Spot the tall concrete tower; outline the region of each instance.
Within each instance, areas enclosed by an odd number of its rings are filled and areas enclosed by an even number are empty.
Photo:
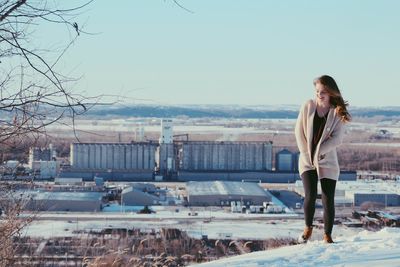
[[[168,180],[172,174],[175,170],[175,159],[174,155],[173,134],[173,128],[171,119],[163,119],[161,122],[161,135],[159,141],[160,144],[158,150],[159,148],[158,155],[159,157],[157,162],[160,173]]]
[[[50,152],[49,150],[50,156],[50,160],[56,159],[57,155],[57,152],[54,148],[52,144],[49,144],[49,148]]]
[[[173,129],[172,120],[170,119],[162,119],[161,124],[161,135],[159,141],[160,144],[172,144],[173,142]]]
[[[138,142],[143,142],[144,140],[144,128],[142,124],[140,123],[138,123],[137,127],[135,129],[135,141]]]

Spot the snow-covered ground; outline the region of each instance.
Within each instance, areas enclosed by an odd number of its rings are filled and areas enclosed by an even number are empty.
[[[304,221],[296,216],[292,216],[284,219],[278,217],[274,218],[274,214],[234,214],[221,211],[197,210],[198,216],[189,216],[184,208],[177,213],[174,209],[169,210],[164,207],[157,207],[157,214],[143,214],[114,212],[90,213],[50,213],[40,214],[41,219],[33,221],[24,231],[26,236],[41,237],[72,236],[77,235],[76,231],[82,231],[98,230],[106,228],[139,228],[143,231],[164,228],[177,228],[187,232],[191,237],[200,238],[205,234],[211,239],[223,238],[228,236],[232,239],[260,240],[274,238],[297,238],[304,228]],[[231,267],[240,266],[250,267],[255,266],[355,266],[400,266],[400,228],[387,228],[377,232],[366,231],[361,228],[350,228],[340,225],[335,225],[333,230],[334,244],[326,244],[321,241],[323,232],[322,225],[317,225],[313,233],[312,239],[308,244],[284,247],[227,258],[197,266],[203,267],[212,266],[227,266]],[[47,221],[47,217],[54,218]],[[114,208],[118,210],[118,206],[110,208]]]
[[[116,228],[136,228],[145,229],[178,228],[185,231],[192,237],[201,238],[204,234],[211,238],[219,238],[220,236],[229,234],[232,238],[240,238],[259,239],[273,237],[277,236],[282,237],[287,237],[292,236],[291,233],[296,233],[302,226],[297,225],[300,220],[298,214],[288,208],[276,198],[272,196],[272,202],[286,211],[286,213],[275,213],[253,214],[231,213],[228,208],[214,207],[201,207],[191,208],[180,206],[152,206],[151,209],[156,213],[148,214],[137,214],[144,206],[122,206],[118,204],[110,204],[103,208],[103,212],[41,212],[38,216],[38,220],[34,220],[25,230],[25,235],[38,237],[67,236],[76,235],[77,231],[81,232],[83,231],[87,232],[93,229]],[[287,225],[287,219],[296,219]],[[275,220],[284,219],[277,223]],[[294,221],[297,226],[292,227]],[[271,233],[270,229],[274,229]],[[262,230],[263,234],[259,234]]]
[[[196,267],[220,267],[227,266],[232,267],[241,266],[252,267],[269,266],[267,267],[277,266],[281,267],[288,266],[358,266],[362,267],[367,266],[400,266],[400,228],[386,228],[377,232],[363,231],[350,235],[343,235],[336,238],[336,243],[332,244],[326,244],[321,241],[312,241],[306,244],[286,247],[265,251],[256,252],[224,259],[203,264],[196,265]]]
[[[179,132],[198,132],[203,133],[226,132],[239,133],[246,132],[269,132],[268,129],[260,129],[256,127],[232,127],[231,123],[241,123],[245,122],[252,123],[261,123],[277,125],[281,128],[293,127],[295,123],[295,119],[231,119],[233,118],[225,119],[213,119],[206,123],[199,122],[195,119],[189,119],[182,121],[178,119],[173,119],[174,125],[174,131]],[[147,120],[144,122],[139,123],[135,121],[131,121],[126,119],[96,120],[86,119],[88,120],[77,120],[75,123],[76,129],[94,132],[101,131],[109,131],[111,126],[113,131],[131,131],[138,127],[143,128],[145,132],[161,132],[161,119]],[[70,129],[69,125],[50,125],[48,129],[57,131]],[[229,128],[225,126],[230,125]]]
[[[303,220],[297,219],[269,220],[265,219],[251,220],[212,220],[206,222],[200,218],[197,220],[175,220],[171,219],[151,220],[137,220],[133,221],[121,219],[111,219],[107,217],[91,220],[87,220],[76,217],[75,219],[65,220],[38,220],[34,221],[27,227],[24,230],[25,235],[36,237],[44,237],[48,238],[52,237],[71,236],[76,235],[75,231],[83,231],[97,230],[107,228],[139,228],[145,230],[165,228],[177,228],[187,232],[191,236],[195,238],[201,238],[202,235],[206,235],[211,239],[216,239],[222,236],[229,235],[233,239],[253,239],[286,238],[288,237],[297,238],[304,226]],[[334,230],[337,237],[352,235],[360,231],[360,229],[343,227],[344,226],[335,226]],[[322,230],[316,229],[314,236],[315,240],[322,239]]]
[[[91,230],[98,230],[106,228],[133,228],[147,230],[165,228],[177,228],[187,232],[191,236],[195,238],[200,238],[205,234],[211,239],[221,238],[221,236],[228,236],[232,239],[253,239],[284,238],[288,237],[297,238],[303,228],[304,224],[303,220],[296,214],[247,214],[229,213],[221,211],[197,210],[198,215],[189,217],[187,209],[178,213],[171,211],[163,210],[164,207],[158,207],[157,214],[138,214],[129,212],[125,213],[116,212],[94,213],[41,213],[38,220],[34,220],[31,224],[24,229],[26,236],[40,237],[69,236],[77,235],[77,231],[82,232],[88,232]],[[339,226],[335,226],[336,235],[348,235],[360,230]],[[322,238],[318,231],[316,231],[315,238]]]
[[[33,221],[24,231],[25,236],[50,238],[52,237],[75,236],[91,230],[100,230],[106,228],[138,228],[144,231],[163,228],[178,228],[188,233],[190,237],[199,238],[205,235],[211,239],[225,238],[236,239],[259,240],[274,238],[297,238],[302,231],[304,223],[300,216],[293,212],[286,214],[249,214],[231,213],[219,207],[195,208],[163,206],[155,206],[151,208],[157,212],[153,214],[139,214],[135,213],[143,207],[122,207],[116,203],[104,208],[103,212],[92,213],[68,212],[56,212],[40,213],[38,220]],[[336,243],[328,245],[321,241],[323,231],[320,227],[316,227],[311,240],[308,244],[284,247],[223,259],[197,266],[227,266],[231,267],[238,266],[332,266],[400,266],[400,228],[389,228],[376,232],[371,232],[358,228],[350,228],[335,224],[333,236]],[[275,205],[284,206],[275,197],[274,200]],[[188,215],[196,212],[196,216]]]

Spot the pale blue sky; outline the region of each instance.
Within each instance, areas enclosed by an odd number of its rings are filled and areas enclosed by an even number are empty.
[[[353,106],[397,106],[400,95],[400,18],[400,1],[343,0],[337,1],[262,1],[182,0],[178,2],[195,13],[186,12],[168,0],[122,0],[114,1],[96,0],[80,18],[79,23],[86,22],[85,30],[100,34],[89,36],[81,36],[60,64],[64,71],[83,76],[74,86],[75,91],[84,91],[91,95],[112,93],[127,96],[125,102],[131,102],[135,99],[145,99],[144,103],[171,104],[232,104],[247,105],[300,104],[305,100],[314,96],[312,79],[322,74],[330,74],[336,79],[345,99]]]

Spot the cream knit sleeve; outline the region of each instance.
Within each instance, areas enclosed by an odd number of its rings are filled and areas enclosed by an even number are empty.
[[[295,133],[296,141],[298,148],[300,152],[307,152],[308,147],[307,149],[306,129],[306,113],[307,103],[303,104],[299,112],[295,127]]]

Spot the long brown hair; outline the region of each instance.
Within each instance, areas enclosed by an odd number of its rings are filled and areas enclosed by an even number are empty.
[[[335,107],[335,109],[337,113],[340,117],[343,122],[348,122],[351,120],[351,116],[347,109],[348,103],[348,102],[344,100],[338,87],[337,84],[333,78],[327,75],[324,75],[319,77],[314,80],[314,86],[318,83],[322,84],[328,93],[330,97],[330,104]]]

